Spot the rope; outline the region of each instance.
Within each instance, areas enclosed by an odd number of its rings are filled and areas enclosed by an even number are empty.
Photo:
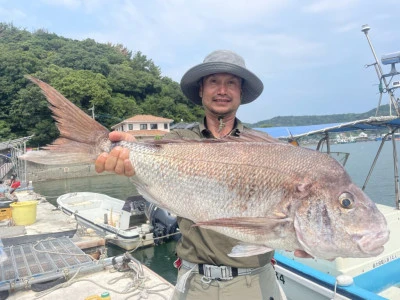
[[[131,299],[135,296],[140,296],[136,299],[149,299],[148,295],[156,295],[166,300],[168,299],[161,292],[168,290],[171,287],[165,283],[161,283],[150,286],[146,286],[146,282],[150,279],[147,277],[137,280],[133,280],[127,284],[123,290],[119,291],[110,287],[109,285],[115,284],[122,279],[133,278],[135,272],[130,272],[123,275],[119,277],[112,279],[107,282],[108,286],[101,284],[93,280],[84,278],[79,279],[75,279],[81,271],[82,267],[77,270],[77,272],[68,281],[55,286],[45,291],[37,293],[33,299],[39,299],[50,294],[59,289],[64,288],[71,286],[76,283],[81,282],[89,282],[105,290],[107,290],[120,295],[128,295],[124,300]],[[155,288],[165,286],[164,288],[155,289]]]
[[[48,238],[41,240],[38,241],[32,245],[32,249],[37,252],[41,253],[45,253],[61,255],[80,256],[86,256],[93,260],[95,259],[91,256],[85,253],[69,253],[71,252],[65,253],[56,251],[44,250],[37,249],[36,246],[41,243],[47,241],[56,239],[49,237]]]

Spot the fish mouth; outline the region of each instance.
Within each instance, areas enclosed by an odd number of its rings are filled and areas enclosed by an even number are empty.
[[[362,252],[371,256],[375,256],[380,254],[384,251],[384,247],[383,246],[389,239],[390,232],[389,230],[385,230],[377,233],[371,233],[363,235],[358,235],[353,237],[356,241],[357,244],[359,248]]]

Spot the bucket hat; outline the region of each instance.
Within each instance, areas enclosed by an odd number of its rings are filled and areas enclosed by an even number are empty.
[[[256,99],[263,91],[263,83],[257,76],[246,68],[244,59],[234,52],[227,50],[218,50],[208,54],[202,63],[193,67],[186,72],[183,76],[180,83],[182,91],[186,97],[196,104],[202,105],[202,100],[199,94],[199,82],[202,77],[218,73],[227,73],[235,75],[243,79],[242,86],[242,97],[241,104],[249,103]]]

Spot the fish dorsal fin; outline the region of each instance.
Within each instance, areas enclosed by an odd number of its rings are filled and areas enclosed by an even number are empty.
[[[169,144],[190,143],[202,143],[206,144],[215,143],[222,143],[233,142],[237,143],[244,142],[254,142],[277,143],[281,143],[283,142],[270,136],[264,133],[257,131],[254,130],[250,131],[246,131],[242,132],[239,136],[228,136],[219,139],[215,138],[201,139],[189,139],[185,138],[177,139],[171,139],[165,138],[158,140],[149,140],[141,141],[138,143],[157,145]]]

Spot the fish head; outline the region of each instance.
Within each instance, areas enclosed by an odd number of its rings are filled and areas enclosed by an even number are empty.
[[[343,168],[344,173],[339,176],[334,172],[331,178],[320,179],[316,183],[300,186],[304,194],[308,188],[307,196],[302,199],[294,214],[294,225],[297,238],[299,243],[307,253],[317,258],[332,259],[339,257],[373,257],[382,253],[384,249],[383,245],[389,240],[389,233],[386,220],[373,201],[357,186],[351,180]]]

